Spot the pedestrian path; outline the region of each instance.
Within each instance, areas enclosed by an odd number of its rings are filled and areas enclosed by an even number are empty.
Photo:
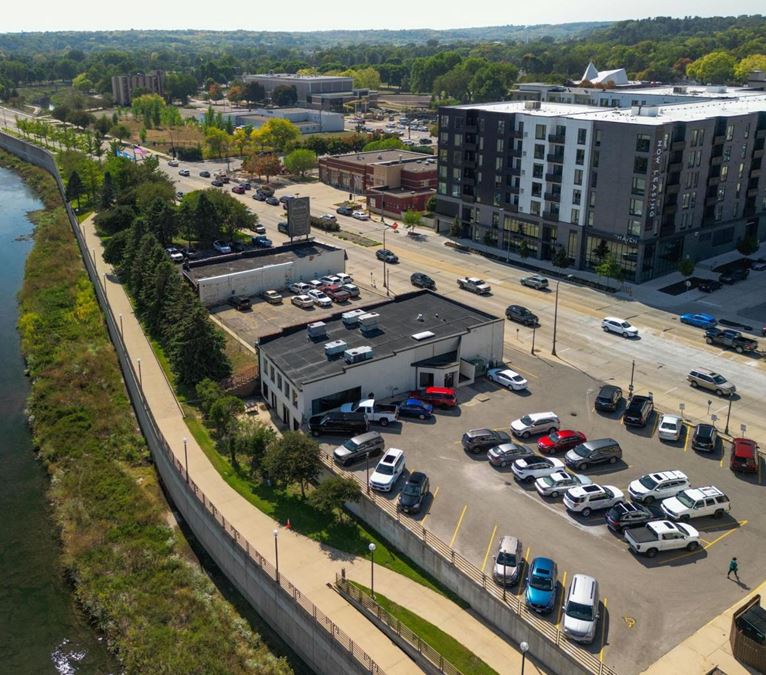
[[[106,297],[121,328],[127,350],[141,381],[141,386],[160,430],[179,461],[185,462],[184,447],[188,453],[188,469],[190,477],[229,523],[272,565],[276,564],[273,530],[280,525],[253,506],[225,482],[209,461],[190,433],[174,395],[133,311],[125,291],[102,256],[102,246],[90,217],[80,225],[101,279],[105,280]],[[320,544],[289,529],[281,528],[278,535],[279,571],[355,642],[389,675],[421,672],[419,668],[395,644],[328,585],[345,567],[347,577],[366,585],[370,583],[370,561]],[[520,672],[522,660],[521,653],[470,613],[443,596],[385,568],[375,567],[375,590],[441,628],[499,673]],[[526,660],[525,673],[543,673],[534,663],[531,653]]]

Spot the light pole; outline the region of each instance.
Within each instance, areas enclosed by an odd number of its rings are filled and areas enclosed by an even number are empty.
[[[369,451],[368,451],[365,457],[366,457],[366,489],[368,495],[370,491],[369,478],[369,455],[370,455]]]
[[[279,569],[278,542],[278,538],[279,530],[274,528],[273,532],[275,548],[275,559],[276,577],[276,581],[279,585],[280,580]]]
[[[532,339],[531,354],[534,355],[535,353],[535,341],[536,329],[536,325],[533,325],[533,332]]]
[[[524,675],[524,673],[526,654],[529,649],[529,645],[526,641],[522,641],[519,646],[522,653],[521,675]]]
[[[632,395],[634,387],[634,378],[635,364],[635,360],[632,360],[631,370],[631,374],[630,383],[628,388],[629,392],[629,398],[632,398]]]
[[[121,313],[119,315],[120,334],[124,339],[123,322],[123,317]]]
[[[729,434],[729,425],[732,405],[733,399],[732,400],[732,395],[730,393],[729,399],[727,415],[726,421],[725,432],[727,434]]]
[[[139,379],[139,385],[142,390],[142,376],[141,363],[141,359],[137,358],[138,371]]]
[[[186,481],[189,485],[189,477],[188,460],[187,443],[187,439],[185,436],[183,439],[184,453],[185,461]]]
[[[375,600],[374,587],[374,553],[376,549],[375,543],[371,542],[368,547],[370,553],[371,569],[371,597]]]

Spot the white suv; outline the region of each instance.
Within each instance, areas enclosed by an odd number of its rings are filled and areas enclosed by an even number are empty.
[[[662,500],[676,495],[689,487],[689,480],[683,472],[675,470],[659,472],[644,475],[629,484],[628,491],[633,501],[650,504],[658,499]]]
[[[552,412],[545,412],[541,413],[531,413],[511,422],[510,427],[511,432],[515,435],[525,439],[531,436],[550,432],[559,429],[560,425],[560,421],[557,415]]]
[[[390,448],[381,459],[377,465],[369,480],[369,484],[372,489],[384,492],[390,492],[403,472],[405,467],[405,461],[404,452],[400,449],[394,448]]]
[[[661,507],[663,512],[673,520],[687,520],[694,518],[706,516],[721,517],[731,509],[730,499],[720,490],[713,486],[698,488],[692,488],[681,491],[676,496],[663,500]]]
[[[521,481],[532,482],[536,479],[549,475],[557,471],[563,470],[565,466],[561,459],[553,458],[533,456],[526,458],[521,458],[514,461],[512,465],[512,470],[517,479]]]
[[[614,317],[606,317],[602,320],[601,325],[602,329],[606,332],[612,332],[627,338],[633,338],[638,336],[638,329],[633,326],[628,322],[626,320]]]
[[[568,511],[581,514],[587,518],[595,510],[606,509],[624,501],[624,493],[614,486],[602,486],[594,484],[570,488],[565,494],[563,502]]]

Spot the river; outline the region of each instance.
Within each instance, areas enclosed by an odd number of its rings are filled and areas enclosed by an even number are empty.
[[[47,477],[44,469],[34,458],[31,437],[23,415],[29,387],[25,375],[16,326],[18,318],[17,294],[22,284],[25,259],[32,246],[31,240],[16,240],[32,233],[33,227],[27,216],[28,212],[42,208],[42,203],[16,174],[0,167],[0,440],[0,474],[2,481],[0,492],[0,672],[27,675],[49,673],[76,674],[117,673],[120,669],[75,603],[72,592],[62,573],[59,543],[46,499]]]

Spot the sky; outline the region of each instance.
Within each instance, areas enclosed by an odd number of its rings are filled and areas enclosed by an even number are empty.
[[[644,0],[639,3],[619,3],[612,0],[589,0],[585,3],[566,0],[538,0],[534,2],[510,2],[506,0],[486,0],[476,3],[459,3],[455,0],[428,1],[420,0],[349,1],[329,0],[290,0],[284,5],[269,3],[252,4],[232,2],[219,5],[196,0],[132,0],[128,3],[108,3],[103,0],[76,0],[72,3],[55,0],[37,0],[28,8],[22,3],[8,1],[0,14],[0,32],[76,30],[155,29],[182,29],[300,31],[343,29],[363,29],[450,28],[614,20],[660,16],[706,16],[766,13],[764,0],[736,0],[723,4],[718,0],[680,0],[670,3],[665,0]]]

